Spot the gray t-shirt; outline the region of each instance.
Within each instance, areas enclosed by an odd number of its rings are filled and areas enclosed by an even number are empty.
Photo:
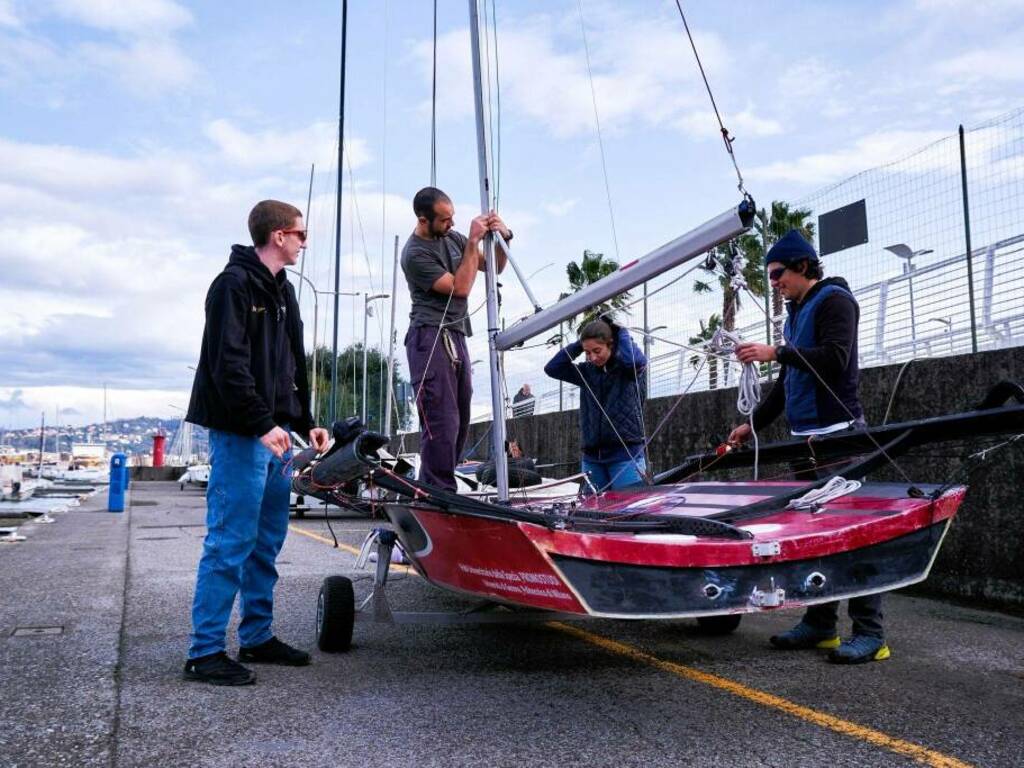
[[[401,265],[407,281],[412,300],[410,327],[447,325],[450,330],[462,331],[467,337],[473,335],[468,314],[468,299],[454,296],[450,297],[431,290],[434,283],[446,273],[454,274],[460,265],[467,241],[464,235],[453,230],[445,236],[435,239],[427,239],[411,234],[402,251]]]

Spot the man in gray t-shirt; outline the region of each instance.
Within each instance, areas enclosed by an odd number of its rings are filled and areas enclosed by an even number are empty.
[[[418,224],[403,249],[401,264],[411,295],[410,327],[404,338],[421,427],[419,479],[445,489],[456,490],[454,470],[465,444],[469,426],[472,391],[472,371],[465,339],[471,332],[467,301],[477,274],[486,268],[479,246],[489,231],[509,242],[513,236],[498,215],[492,212],[473,218],[468,237],[454,230],[454,208],[449,197],[432,186],[418,191],[412,203]],[[496,252],[496,265],[499,273],[504,269],[506,258],[499,248]]]

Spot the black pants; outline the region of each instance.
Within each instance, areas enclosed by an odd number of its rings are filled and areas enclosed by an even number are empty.
[[[880,638],[884,637],[882,602],[883,594],[879,593],[860,597],[851,598],[848,602],[848,614],[852,622],[853,635],[866,635]],[[832,630],[837,626],[839,600],[809,607],[803,619],[806,624],[821,630]],[[822,479],[828,473],[817,469],[813,461],[809,459],[795,461],[790,465],[797,480],[812,480]],[[853,425],[851,429],[863,428],[865,424],[861,422]]]

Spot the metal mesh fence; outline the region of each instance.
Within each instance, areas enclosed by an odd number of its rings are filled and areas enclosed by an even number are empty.
[[[1024,216],[1019,211],[1024,205],[1024,109],[1018,110],[935,142],[897,161],[863,172],[790,204],[789,211],[805,210],[818,235],[829,239],[829,249],[820,247],[826,276],[842,276],[848,281],[861,307],[859,350],[861,367],[1024,344]],[[725,315],[723,284],[719,277],[691,264],[648,283],[646,303],[639,288],[632,293],[636,303],[624,321],[643,339],[645,303],[650,396],[655,397],[736,385],[737,366],[721,359],[705,359],[700,345]],[[735,329],[746,340],[772,342],[771,298],[743,292],[735,318]],[[833,250],[836,236],[828,215],[840,209],[857,208],[863,200],[864,234],[853,244]],[[535,386],[535,413],[578,408],[578,388],[550,381],[550,386]]]

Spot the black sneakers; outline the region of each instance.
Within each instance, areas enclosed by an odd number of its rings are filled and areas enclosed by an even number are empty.
[[[239,649],[239,661],[251,663],[258,663],[275,664],[287,666],[304,666],[310,663],[310,654],[292,647],[272,636],[270,639],[259,645],[248,648],[243,647]]]
[[[256,679],[255,673],[228,657],[224,651],[193,659],[189,659],[186,663],[183,675],[186,680],[205,682],[215,685],[245,685],[254,683]]]

